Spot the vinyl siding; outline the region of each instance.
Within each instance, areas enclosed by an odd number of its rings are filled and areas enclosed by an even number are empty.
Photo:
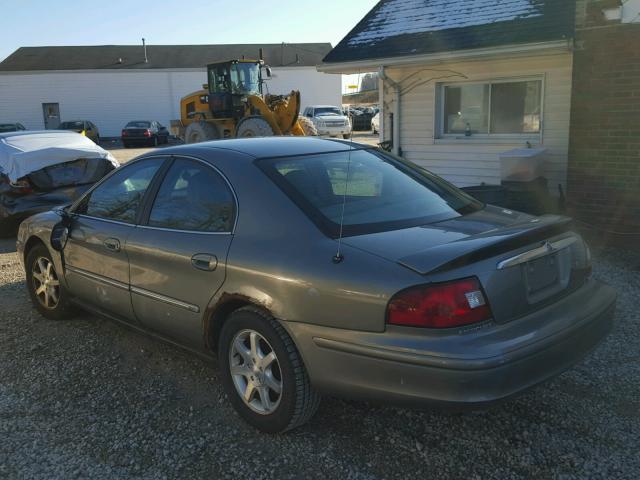
[[[569,135],[572,74],[572,55],[568,52],[561,54],[493,60],[474,61],[407,68],[389,68],[386,73],[396,81],[416,73],[404,86],[418,79],[425,80],[435,77],[442,77],[459,73],[468,78],[456,77],[433,80],[403,95],[401,101],[401,145],[404,156],[459,186],[501,183],[499,154],[511,149],[525,146],[525,140],[485,140],[478,137],[455,139],[437,139],[436,95],[438,82],[475,81],[485,81],[525,77],[543,77],[543,131],[541,143],[533,142],[535,146],[540,145],[548,149],[545,170],[552,194],[557,192],[557,185],[562,184],[566,188],[566,181]],[[384,112],[393,112],[394,93],[388,86],[384,93]],[[385,128],[386,138],[389,138],[389,128]]]
[[[30,130],[44,129],[42,103],[59,103],[61,120],[87,119],[95,123],[103,137],[119,136],[122,127],[130,120],[141,119],[157,120],[168,126],[171,119],[179,119],[179,102],[182,97],[201,88],[206,81],[206,71],[201,70],[169,71],[102,71],[22,73],[0,74],[0,123],[21,122]],[[318,73],[314,67],[273,68],[274,77],[267,82],[269,92],[275,94],[285,94],[296,88],[301,91],[302,107],[315,104],[341,104],[341,76]]]

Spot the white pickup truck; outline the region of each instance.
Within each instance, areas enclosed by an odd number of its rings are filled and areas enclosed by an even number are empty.
[[[308,106],[303,112],[303,116],[311,120],[315,126],[319,136],[327,136],[336,137],[341,136],[346,139],[350,138],[351,132],[351,124],[348,117],[342,111],[339,107],[327,105]]]

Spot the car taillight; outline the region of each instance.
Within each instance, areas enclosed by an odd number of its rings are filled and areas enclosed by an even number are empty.
[[[448,328],[466,325],[484,321],[492,318],[492,313],[485,297],[481,286],[477,278],[473,277],[452,282],[414,287],[402,291],[395,295],[390,301],[387,308],[387,323],[395,325],[432,328]]]
[[[151,135],[151,131],[148,129],[144,131],[143,135],[146,137],[150,137]]]
[[[128,132],[126,130],[122,130],[121,135],[121,136],[125,137],[123,136],[128,136]]]
[[[33,192],[33,187],[28,179],[17,180],[17,181],[10,184],[12,188],[15,193],[26,194]]]

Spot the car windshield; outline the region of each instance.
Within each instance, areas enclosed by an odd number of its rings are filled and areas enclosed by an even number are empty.
[[[238,63],[233,65],[232,64],[230,79],[231,81],[232,93],[237,94],[260,94],[259,77],[259,66],[253,63]]]
[[[332,116],[330,115],[342,116],[343,114],[341,110],[339,108],[335,107],[320,107],[314,109],[314,115],[317,116],[323,115],[324,116]]]
[[[124,127],[127,128],[149,128],[150,126],[150,122],[148,121],[131,121]]]
[[[481,209],[483,205],[444,180],[413,164],[372,149],[367,149],[290,158],[262,160],[259,165],[310,217],[328,235],[337,237],[342,216],[344,236],[363,234],[422,225],[453,218]]]
[[[80,121],[68,121],[66,122],[62,122],[59,127],[61,129],[74,129],[72,130],[79,129],[83,129],[84,127],[84,122]]]

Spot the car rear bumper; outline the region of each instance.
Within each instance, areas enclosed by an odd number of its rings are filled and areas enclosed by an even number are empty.
[[[437,335],[413,331],[409,336],[406,328],[389,329],[383,333],[356,332],[289,322],[285,323],[300,349],[314,387],[325,393],[368,400],[417,405],[442,404],[457,407],[474,407],[508,398],[559,374],[578,362],[608,334],[612,326],[616,295],[614,289],[590,280],[585,286],[556,303],[528,316],[500,326],[488,326],[485,330],[439,334],[448,351],[437,351]],[[490,356],[487,347],[494,338],[496,347]],[[473,345],[481,342],[486,347],[474,352]],[[460,349],[451,348],[457,336]],[[468,341],[473,337],[480,337],[480,342]],[[538,331],[534,327],[538,322],[542,325]],[[505,341],[512,334],[512,341]]]
[[[121,141],[124,143],[125,142],[129,143],[130,142],[148,142],[153,141],[153,140],[156,136],[154,135],[152,136],[133,136],[121,137]]]

